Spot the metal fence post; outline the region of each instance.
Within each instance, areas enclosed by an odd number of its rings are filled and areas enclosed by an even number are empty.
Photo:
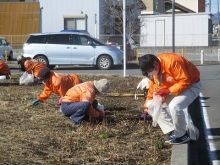
[[[8,59],[7,50],[5,50],[5,60],[7,64]]]
[[[201,64],[205,63],[204,62],[204,50],[201,50]]]
[[[138,61],[138,49],[136,49],[135,54],[136,59],[134,60]]]
[[[184,58],[184,52],[185,52],[183,47],[181,50],[182,57],[183,56]]]

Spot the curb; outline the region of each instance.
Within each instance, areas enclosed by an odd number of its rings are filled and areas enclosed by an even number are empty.
[[[188,143],[184,144],[178,145],[173,145],[172,149],[171,160],[171,165],[188,165]]]

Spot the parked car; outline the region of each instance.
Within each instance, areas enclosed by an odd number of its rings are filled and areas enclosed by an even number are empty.
[[[9,46],[11,45],[7,42],[5,37],[0,37],[0,55],[1,53],[4,57],[6,52],[7,53],[7,57],[9,60],[13,59],[13,50],[12,46]]]
[[[96,66],[100,69],[109,69],[114,66],[119,65],[123,65],[123,52],[115,47],[111,47],[97,39],[92,37],[88,34],[75,32],[59,32],[55,33],[42,33],[30,34],[29,37],[23,46],[23,55],[26,57],[30,57],[38,60],[43,62],[47,64],[49,68],[53,68],[57,65],[89,65]]]
[[[131,61],[135,59],[135,55],[134,51],[133,51],[137,44],[132,38],[131,38],[126,37],[126,55],[127,61]],[[115,46],[119,49],[123,51],[123,36],[112,36],[108,37],[106,44],[107,42],[107,45]]]
[[[4,61],[5,58],[4,58],[3,54],[0,53],[0,59]]]

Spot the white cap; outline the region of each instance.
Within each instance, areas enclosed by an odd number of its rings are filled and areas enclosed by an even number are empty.
[[[94,85],[97,90],[101,93],[106,93],[108,91],[110,87],[109,82],[107,79],[102,79],[98,80],[99,81],[94,80]]]

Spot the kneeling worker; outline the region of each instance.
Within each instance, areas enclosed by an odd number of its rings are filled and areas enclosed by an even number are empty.
[[[61,111],[65,116],[70,118],[71,121],[75,124],[79,124],[84,120],[87,115],[89,115],[89,117],[98,118],[102,117],[104,116],[104,112],[99,110],[97,107],[97,101],[95,100],[96,96],[102,93],[106,93],[109,89],[109,81],[106,79],[101,79],[99,80],[89,81],[79,84],[76,85],[67,91],[66,95],[63,97],[61,105]]]

